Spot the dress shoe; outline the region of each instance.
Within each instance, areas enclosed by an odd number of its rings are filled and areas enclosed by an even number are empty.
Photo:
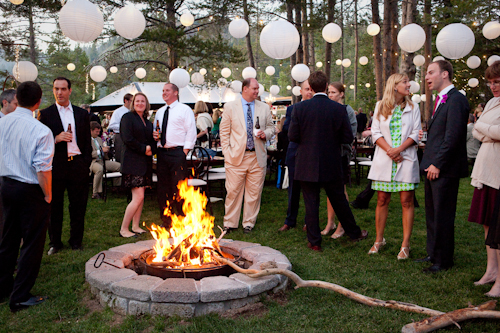
[[[308,243],[308,246],[311,250],[319,252],[323,252],[322,248],[320,247],[322,246],[317,245],[313,245],[310,243]]]
[[[37,305],[42,303],[49,297],[45,296],[33,296],[26,300],[27,301],[11,304],[10,303],[10,308],[11,312],[16,312],[20,310],[25,309],[31,306]]]
[[[99,193],[95,193],[92,195],[92,199],[102,199],[102,197]]]
[[[352,242],[356,242],[366,239],[368,235],[368,232],[365,230],[361,230],[361,232],[359,236],[359,237],[351,239]]]
[[[226,234],[228,234],[235,230],[236,230],[236,228],[224,227],[223,230]]]
[[[83,251],[83,247],[82,245],[76,246],[78,245],[74,245],[71,247],[73,251]]]
[[[137,238],[138,236],[138,235],[134,233],[133,235],[129,236],[123,236],[120,231],[119,235],[120,237],[125,238]]]
[[[131,231],[138,235],[141,235],[147,233],[147,231],[141,229],[140,231],[135,231],[133,230]]]
[[[289,226],[285,224],[280,228],[277,230],[281,232],[290,230],[292,227]]]
[[[430,256],[426,256],[426,257],[414,260],[415,263],[417,263],[430,262],[431,260]]]
[[[307,231],[307,227],[304,223],[304,225],[302,229],[304,232]]]
[[[436,264],[433,265],[427,268],[423,269],[423,272],[426,273],[436,273],[442,271],[448,270],[451,267],[446,267]]]
[[[51,247],[50,247],[47,253],[47,255],[53,255],[59,252],[61,250],[58,248],[53,246]]]
[[[252,228],[250,227],[245,227],[243,231],[245,234],[250,234],[252,232]]]

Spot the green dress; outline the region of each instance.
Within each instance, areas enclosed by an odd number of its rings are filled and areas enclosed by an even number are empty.
[[[408,191],[415,190],[418,186],[418,184],[399,182],[394,180],[397,170],[397,163],[393,161],[392,163],[391,182],[377,181],[372,181],[372,189],[377,191],[388,192],[395,192]],[[401,140],[402,132],[402,119],[401,121],[402,112],[401,107],[397,106],[394,110],[392,116],[389,126],[390,130],[393,147],[397,147],[402,144]]]

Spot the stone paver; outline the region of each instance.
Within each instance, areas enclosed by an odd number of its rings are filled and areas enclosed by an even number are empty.
[[[209,303],[197,303],[196,306],[195,312],[194,316],[200,316],[212,313],[221,313],[229,309],[229,304],[227,305],[223,302],[213,302]]]
[[[171,278],[165,280],[150,291],[151,295],[151,299],[153,302],[176,303],[195,303],[199,302],[200,298],[199,293],[196,286],[196,281],[193,279]]]
[[[151,315],[175,316],[176,315],[185,318],[189,318],[195,315],[195,304],[184,304],[162,303],[151,303]]]
[[[216,302],[245,297],[248,295],[248,287],[241,283],[224,276],[216,276],[212,277],[207,277],[202,279],[201,282],[200,300],[203,302]]]
[[[128,314],[130,315],[134,315],[136,316],[145,314],[150,313],[150,303],[146,302],[143,302],[132,300],[129,302],[128,309]]]
[[[161,278],[152,276],[144,275],[138,275],[131,278],[117,282],[111,285],[111,290],[118,296],[125,297],[131,299],[139,301],[146,301],[150,300],[150,290],[154,288],[158,285],[164,282]]]
[[[256,295],[257,296],[252,296],[241,299],[237,299],[229,301],[226,302],[226,307],[228,307],[230,309],[236,309],[240,308],[249,304],[252,304],[257,302],[260,300],[260,296]]]
[[[114,312],[123,315],[127,315],[128,309],[128,305],[129,301],[127,298],[115,297],[111,303],[111,306],[110,306],[113,310]]]
[[[281,269],[285,269],[290,270],[291,268],[291,264],[285,264],[277,263],[277,268]],[[261,264],[265,263],[263,262],[257,262],[248,268],[251,269],[261,270]],[[276,274],[276,276],[278,276],[280,280],[280,282],[282,282],[287,279],[289,279],[285,276],[280,274]]]
[[[269,254],[267,255],[260,255],[255,257],[253,261],[253,263],[262,263],[270,261],[274,261],[278,264],[282,264],[289,265],[291,269],[291,264],[287,257],[285,255],[281,254]]]
[[[102,291],[112,292],[111,285],[117,282],[128,279],[138,275],[135,271],[128,269],[118,269],[114,270],[97,271],[90,275],[87,279],[89,283]]]
[[[261,245],[257,243],[255,243],[245,242],[241,241],[222,240],[221,239],[220,246],[224,249],[222,250],[233,255],[241,255],[242,250],[249,248],[258,247]]]
[[[276,255],[281,254],[281,252],[266,246],[260,246],[256,247],[253,247],[242,249],[241,254],[242,257],[250,261],[255,261],[255,258],[259,256],[266,255]]]
[[[256,278],[251,278],[244,274],[240,273],[235,273],[230,276],[230,279],[240,282],[248,286],[249,290],[249,296],[257,295],[261,293],[271,289],[275,287],[279,284],[280,280],[278,276],[274,275],[267,276]]]
[[[99,302],[102,307],[111,306],[113,302],[116,297],[113,293],[104,291],[100,291],[99,294]]]
[[[145,252],[150,250],[152,248],[145,244],[131,243],[127,244],[125,244],[115,247],[108,249],[111,251],[116,251],[120,252],[127,253],[133,256],[133,259],[138,259],[141,254]]]
[[[156,240],[154,239],[152,239],[150,240],[139,241],[135,243],[135,244],[143,246],[148,247],[149,251],[151,249],[153,249],[153,247],[156,243]]]
[[[123,252],[107,251],[102,251],[105,253],[105,257],[104,262],[98,267],[100,268],[95,268],[94,264],[99,254],[97,254],[88,260],[85,265],[85,275],[87,279],[91,274],[97,271],[110,270],[119,269],[111,265],[119,266],[117,267],[123,268],[131,263],[133,259],[131,255]],[[106,262],[107,262],[113,265],[106,264]],[[99,263],[101,260],[99,258]]]

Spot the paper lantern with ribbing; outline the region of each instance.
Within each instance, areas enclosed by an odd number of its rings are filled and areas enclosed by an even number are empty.
[[[200,85],[204,83],[204,77],[201,73],[197,72],[191,75],[191,81],[193,85]]]
[[[251,78],[255,78],[257,77],[257,73],[255,69],[252,67],[247,67],[242,71],[242,75],[243,79]]]
[[[25,1],[23,0],[10,0],[11,3],[15,5],[19,5],[23,3]]]
[[[297,50],[300,43],[300,36],[295,26],[289,22],[284,20],[272,21],[264,27],[260,35],[260,44],[262,49],[265,54],[274,59],[284,59],[293,55]]]
[[[204,68],[201,68],[199,71],[199,72],[201,75],[205,75],[207,72],[208,71]]]
[[[294,86],[292,89],[292,91],[293,95],[298,96],[302,95],[301,94],[301,87],[299,86]]]
[[[490,66],[496,61],[500,60],[500,56],[496,55],[493,55],[489,57],[487,61],[488,66]]]
[[[303,82],[309,78],[310,74],[310,70],[308,66],[304,64],[300,63],[301,64],[297,64],[292,68],[291,73],[291,75],[294,80],[298,82]]]
[[[413,59],[413,61],[414,65],[419,67],[424,65],[425,63],[425,57],[421,55],[415,55]]]
[[[116,66],[112,66],[112,68],[111,66],[109,70],[110,72],[111,73],[116,73],[118,72],[118,68]]]
[[[454,23],[446,26],[439,32],[436,38],[436,46],[439,52],[445,57],[451,59],[458,59],[463,57],[470,53],[474,46],[475,42],[474,34],[469,27],[461,23]]]
[[[338,25],[334,23],[327,23],[329,24],[325,25],[322,31],[322,35],[325,40],[329,43],[333,43],[337,41],[341,38],[342,34],[342,30],[339,25]]]
[[[67,69],[70,71],[74,71],[76,68],[75,64],[71,63],[70,62],[67,66]]]
[[[347,68],[348,67],[351,65],[351,60],[349,59],[343,59],[342,62],[342,66]]]
[[[263,85],[259,83],[259,89],[258,96],[260,96],[264,93],[265,89]]]
[[[367,26],[367,33],[372,36],[375,36],[380,33],[380,26],[378,25],[379,24],[373,23]]]
[[[321,68],[323,65],[323,63],[321,62],[317,62],[316,65],[316,67]]]
[[[426,102],[426,95],[425,94],[421,94],[420,96],[421,100],[421,102]]]
[[[249,31],[249,26],[245,19],[238,18],[230,22],[229,27],[229,33],[235,38],[243,38],[247,35]]]
[[[414,94],[420,90],[420,86],[417,82],[413,81],[410,81],[410,93]]]
[[[238,80],[234,80],[236,81],[231,82],[230,88],[236,93],[240,93],[242,90],[242,82]]]
[[[275,73],[275,68],[272,66],[267,66],[265,70],[266,74],[271,76],[272,75],[276,74]]]
[[[426,39],[426,35],[423,28],[417,24],[412,23],[403,27],[399,32],[397,38],[398,43],[401,49],[409,53],[415,52],[421,48],[424,44]]]
[[[291,90],[293,88],[289,85],[285,88],[287,88],[287,90]]]
[[[481,63],[481,59],[477,56],[472,56],[467,59],[467,66],[472,69],[475,69],[479,67]]]
[[[228,81],[224,78],[220,78],[217,80],[217,84],[219,87],[223,87],[227,85]]]
[[[187,27],[191,26],[194,22],[194,17],[190,12],[186,12],[182,14],[180,18],[180,21],[182,25]]]
[[[484,37],[491,40],[496,38],[500,36],[500,23],[497,21],[491,21],[487,23],[483,26],[482,32]]]
[[[363,56],[359,58],[359,63],[364,66],[364,65],[368,64],[369,61],[367,57],[365,56]]]
[[[459,90],[459,92],[465,96],[466,96],[466,94],[465,90]]]
[[[269,90],[269,92],[273,95],[278,95],[279,91],[280,91],[280,87],[276,85],[272,85]]]
[[[38,71],[36,65],[29,61],[19,61],[17,64],[15,63],[12,71],[13,75],[19,82],[32,81],[36,80],[36,79],[38,75]]]
[[[411,99],[414,103],[418,103],[417,104],[421,102],[421,98],[420,95],[416,94],[414,94]]]
[[[180,68],[176,68],[170,72],[169,78],[169,82],[174,84],[180,89],[184,88],[185,87],[189,84],[190,80],[190,76],[188,72],[184,69]]]
[[[144,79],[142,78],[146,77],[147,72],[146,71],[144,68],[137,68],[135,72],[135,76],[140,79]]]
[[[122,8],[115,14],[114,21],[114,26],[118,34],[123,37],[129,39],[134,39],[138,37],[142,34],[145,29],[146,25],[146,21],[143,14],[136,8],[133,6],[129,5]]]
[[[101,82],[105,80],[107,75],[106,69],[102,66],[98,66],[100,65],[92,67],[89,73],[91,79],[96,82]]]
[[[366,83],[365,86],[366,88],[370,88],[371,84],[370,86],[370,83]]]
[[[479,82],[480,81],[476,78],[472,78],[468,80],[468,85],[473,88],[477,86],[478,86]]]
[[[86,43],[93,41],[101,34],[103,28],[104,22],[102,14],[96,5],[86,0],[73,0],[68,2],[64,5],[59,13],[59,24],[62,31],[65,36],[75,41]]]
[[[339,66],[342,65],[342,60],[341,59],[337,59],[335,63],[337,63],[335,64]]]
[[[435,62],[441,60],[447,60],[442,56],[437,56],[435,57],[434,57],[432,61]]]
[[[230,69],[226,67],[225,69],[224,67],[221,71],[221,75],[225,78],[227,78],[231,75],[231,71]]]

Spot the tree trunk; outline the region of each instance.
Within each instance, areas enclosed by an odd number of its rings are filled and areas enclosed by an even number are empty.
[[[392,23],[392,13],[391,15],[392,7],[392,0],[384,0],[384,17],[382,30],[383,36],[383,75],[384,87],[388,78],[391,74],[391,61],[392,39],[391,31],[392,26],[391,21]]]
[[[311,66],[310,67],[313,72],[315,69],[316,60],[315,55],[315,50],[314,33],[311,31],[308,32],[309,36],[309,53]],[[314,9],[312,0],[309,1],[309,5],[310,15],[314,14],[313,13],[313,9]]]
[[[310,66],[309,42],[309,30],[307,24],[308,23],[307,12],[306,0],[302,0],[301,3],[301,9],[302,31],[302,35],[303,57],[303,63],[307,65],[308,66]]]
[[[167,24],[168,28],[175,29],[176,29],[176,20],[175,13],[176,15],[175,6],[175,1],[168,1],[167,4],[166,8],[167,14]],[[168,45],[167,48],[169,58],[168,61],[168,66],[170,70],[172,70],[178,67],[179,62],[177,53],[174,48],[170,45]]]
[[[399,23],[398,19],[399,17],[398,12],[399,14],[398,1],[396,0],[391,0],[391,40],[391,64],[389,76],[395,73],[399,73],[398,59],[399,61],[399,46],[397,42],[398,29]]]
[[[29,44],[30,50],[29,54],[30,56],[30,60],[33,64],[37,65],[36,47],[35,40],[35,32],[33,18],[33,10],[31,1],[28,1],[28,8],[29,14],[28,12],[29,24]]]
[[[332,51],[332,44],[325,41],[325,72],[327,76],[328,82],[331,82],[331,69],[332,61],[331,57]],[[333,0],[328,0],[328,8],[327,19],[327,23],[329,23],[333,22],[334,14],[335,2],[337,1]]]
[[[252,47],[251,40],[251,36],[250,29],[249,31],[245,38],[246,38],[247,50],[249,62],[249,66],[254,68],[255,69],[256,69],[255,64]],[[244,18],[250,26],[249,16],[249,12],[248,9],[247,0],[243,0],[243,6]]]
[[[293,17],[293,5],[288,1],[286,2],[287,18],[289,22],[294,22]],[[296,62],[296,54],[294,53],[290,58],[290,63],[291,67],[295,66]],[[298,101],[296,96],[292,94],[292,104],[294,104]],[[293,87],[297,85],[297,83],[292,77],[291,79],[291,86]]]
[[[424,121],[427,122],[430,117],[432,110],[433,103],[432,98],[432,92],[429,88],[425,81],[425,75],[427,68],[431,61],[432,57],[432,29],[431,22],[432,24],[431,9],[431,0],[425,0],[424,9],[424,28],[426,35],[426,41],[424,45],[425,59],[425,64],[422,70],[422,76],[421,91],[425,91],[426,99],[424,110],[422,113]]]
[[[341,60],[345,59],[344,58],[344,19],[343,4],[343,0],[340,1],[341,5],[340,20],[341,34],[342,36],[340,41],[341,53]],[[342,64],[341,67],[341,76],[340,81],[343,85],[344,83],[345,68]]]
[[[357,91],[358,87],[357,86],[358,82],[357,78],[358,74],[358,59],[359,55],[358,34],[357,9],[358,10],[357,6],[358,2],[357,0],[354,0],[354,23],[355,43],[355,49],[354,70],[354,101],[356,101]]]
[[[297,55],[297,63],[303,61],[304,57],[304,52],[303,48],[304,46],[302,42],[302,36],[303,32],[302,23],[302,11],[301,2],[297,2],[295,5],[295,19],[296,27],[299,33],[300,41],[301,41],[298,48],[296,53]]]
[[[381,44],[381,38],[380,33],[373,37],[373,49],[375,68],[375,78],[376,92],[377,100],[381,100],[383,95],[383,89],[384,85],[383,80],[383,75]],[[372,12],[372,23],[376,23],[376,24],[380,25],[380,21],[378,0],[371,0]]]

